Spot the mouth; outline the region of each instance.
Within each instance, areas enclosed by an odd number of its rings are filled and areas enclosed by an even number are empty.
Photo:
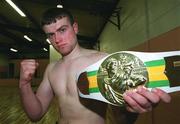
[[[65,42],[64,44],[58,44],[57,46],[60,48],[64,48],[66,46]]]

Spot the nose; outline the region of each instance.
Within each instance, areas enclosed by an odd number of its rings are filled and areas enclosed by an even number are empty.
[[[62,41],[62,39],[59,33],[57,31],[54,35],[54,40],[56,44],[57,44]]]

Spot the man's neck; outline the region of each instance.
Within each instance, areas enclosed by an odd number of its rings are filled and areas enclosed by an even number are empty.
[[[81,56],[82,54],[82,49],[84,48],[82,48],[77,44],[75,47],[68,55],[64,56],[63,56],[62,60],[66,61],[74,59]]]

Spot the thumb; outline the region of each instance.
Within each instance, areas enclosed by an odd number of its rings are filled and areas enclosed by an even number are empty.
[[[40,66],[39,65],[38,61],[37,63],[36,61],[36,67]]]
[[[151,90],[156,93],[161,99],[162,100],[167,103],[169,103],[171,100],[171,98],[169,94],[162,90],[157,88]]]

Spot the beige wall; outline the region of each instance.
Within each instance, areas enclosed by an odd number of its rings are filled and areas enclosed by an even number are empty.
[[[128,50],[143,51],[165,51],[180,50],[180,27],[178,27],[174,29],[167,32],[156,37],[149,40],[148,41],[131,48]]]
[[[180,26],[180,18],[179,14],[180,8],[180,1],[178,0],[162,0],[164,1],[158,0],[120,0],[120,2],[117,7],[122,7],[121,11],[120,16],[121,29],[120,30],[115,26],[109,22],[107,24],[100,37],[99,36],[100,46],[100,50],[103,51],[110,53],[123,50],[127,50],[137,46],[140,44],[147,42],[147,41],[167,32],[175,29]],[[112,17],[111,16],[111,20],[115,21],[116,18]],[[164,44],[166,44],[166,41],[164,41]]]

